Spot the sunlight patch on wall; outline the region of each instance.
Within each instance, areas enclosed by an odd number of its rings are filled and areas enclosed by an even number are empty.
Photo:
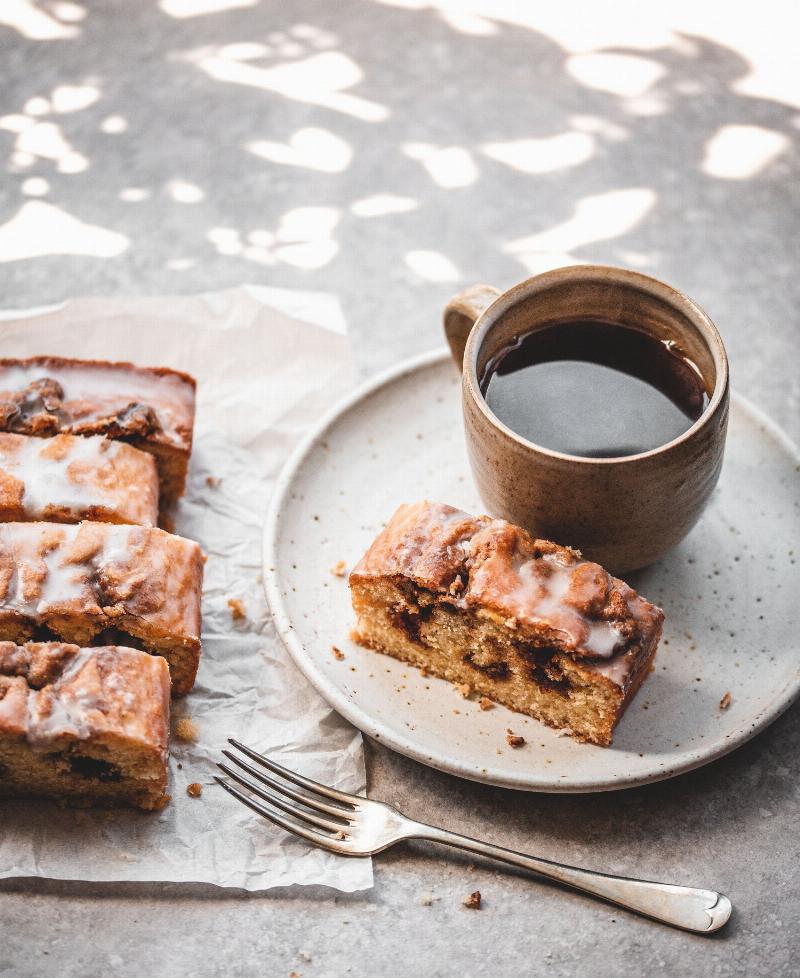
[[[419,204],[413,198],[389,194],[377,194],[357,200],[351,204],[350,209],[355,216],[369,218],[412,211],[418,208]]]
[[[265,140],[258,140],[250,142],[245,146],[246,150],[270,162],[306,168],[323,172],[336,173],[345,171],[352,160],[353,152],[348,143],[330,131],[320,128],[308,127],[297,131],[289,139],[287,143],[282,143]]]
[[[179,203],[190,204],[198,203],[205,199],[206,195],[202,188],[190,182],[179,179],[173,179],[167,182],[165,189],[168,195],[175,201]]]
[[[151,192],[149,189],[140,187],[129,187],[121,189],[118,196],[121,201],[133,203],[143,202],[151,197]]]
[[[26,202],[12,218],[0,227],[0,262],[8,262],[51,255],[79,255],[108,258],[117,256],[129,247],[130,241],[126,236],[99,226],[85,223],[61,209],[47,202],[35,200]]]
[[[50,103],[53,111],[59,114],[69,113],[84,110],[99,100],[101,92],[96,84],[86,84],[82,85],[60,85],[53,89],[50,99]]]
[[[455,189],[472,185],[478,178],[479,172],[471,154],[466,148],[455,146],[440,148],[426,143],[407,143],[402,148],[405,155],[421,163],[435,183],[443,189]]]
[[[121,134],[128,130],[128,122],[122,115],[112,115],[105,118],[101,123],[100,127],[101,131],[107,134]]]
[[[259,0],[160,0],[159,5],[161,11],[172,17],[179,19],[211,14],[238,8],[243,8],[255,6]]]
[[[350,94],[344,91],[363,81],[363,70],[350,58],[341,52],[329,51],[314,53],[304,59],[263,66],[252,63],[252,58],[232,57],[229,46],[221,48],[206,48],[180,55],[182,59],[190,62],[215,80],[248,86],[271,92],[304,103],[318,105],[370,122],[382,121],[388,117],[390,111],[381,104]]]
[[[329,263],[339,251],[339,244],[331,237],[340,217],[339,209],[324,207],[301,207],[292,209],[283,215],[276,229],[257,228],[245,233],[231,227],[216,227],[209,230],[206,236],[208,241],[213,244],[218,254],[242,258],[269,267],[281,263],[305,270],[315,270]]]
[[[589,244],[618,237],[627,233],[640,223],[656,203],[657,196],[654,191],[644,188],[629,188],[586,197],[579,201],[572,216],[567,221],[539,233],[509,242],[502,248],[503,252],[515,256],[529,272],[534,273],[577,261],[570,252]]]
[[[50,185],[48,181],[41,177],[30,177],[23,181],[21,188],[22,193],[27,196],[38,197],[45,196],[50,190]]]
[[[55,122],[36,122],[19,133],[15,142],[15,151],[25,156],[55,161],[57,169],[63,173],[78,173],[88,168],[90,160],[74,150],[64,137],[60,128]]]
[[[754,125],[727,125],[722,127],[706,142],[704,159],[701,164],[701,170],[707,175],[721,179],[744,180],[754,177],[774,161],[790,144],[788,137],[779,132]]]
[[[625,97],[641,96],[666,73],[664,67],[654,60],[634,55],[598,51],[589,53],[575,55],[567,59],[565,66],[569,74],[578,82],[588,88]]]
[[[552,137],[523,139],[512,141],[486,144],[481,148],[487,156],[526,174],[542,174],[581,164],[591,158],[595,149],[595,140],[590,134],[579,132],[566,132]]]
[[[0,5],[0,23],[16,30],[23,36],[32,40],[56,40],[73,38],[79,35],[80,29],[73,24],[61,22],[80,20],[86,12],[76,4],[56,4],[53,9],[55,16],[51,16],[30,0],[1,0]],[[75,17],[75,11],[81,12]],[[69,15],[64,17],[64,10]]]
[[[440,252],[431,250],[413,250],[406,253],[404,259],[407,266],[420,277],[431,282],[455,282],[461,278],[459,270],[449,258]]]

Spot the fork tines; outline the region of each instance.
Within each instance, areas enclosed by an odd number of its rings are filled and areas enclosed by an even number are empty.
[[[221,751],[235,767],[221,761],[217,766],[230,778],[246,789],[249,794],[222,778],[215,776],[215,780],[228,792],[249,808],[278,826],[315,844],[341,854],[348,854],[348,831],[358,810],[359,798],[326,786],[289,770],[230,737],[229,743],[240,753],[255,762],[255,766],[230,750]],[[272,777],[259,768],[265,769],[276,776]],[[292,788],[292,783],[302,789]]]

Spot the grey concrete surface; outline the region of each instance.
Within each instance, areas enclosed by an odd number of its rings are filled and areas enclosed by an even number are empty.
[[[683,288],[709,310],[728,343],[735,386],[767,410],[796,440],[800,435],[797,358],[798,107],[790,71],[778,70],[794,35],[787,4],[783,21],[753,8],[751,25],[730,42],[731,6],[720,8],[693,34],[679,14],[685,5],[647,5],[639,20],[617,12],[618,38],[606,28],[569,48],[550,13],[523,4],[453,3],[245,0],[205,15],[175,17],[179,1],[5,2],[0,9],[0,161],[0,306],[36,306],[76,294],[185,293],[251,282],[338,295],[365,375],[439,341],[439,309],[453,291],[478,279],[505,286],[559,260],[602,261],[639,267]],[[100,886],[16,880],[0,885],[0,974],[18,978],[116,975],[325,976],[575,975],[794,976],[800,971],[800,894],[798,890],[800,713],[794,708],[736,754],[673,782],[592,798],[522,795],[461,782],[368,744],[369,791],[414,815],[550,857],[623,873],[713,885],[731,894],[737,912],[725,932],[711,939],[686,935],[495,867],[451,858],[431,846],[408,845],[375,859],[375,889],[351,897],[312,888],[252,896],[177,886]],[[755,95],[745,82],[765,23],[772,48],[760,61],[776,90]],[[364,198],[393,194],[395,211],[366,217]],[[560,4],[572,25],[599,5]],[[480,913],[461,908],[462,898],[478,887],[485,900]],[[600,47],[618,60],[585,60],[579,51]],[[616,65],[617,79],[603,82],[603,67]]]

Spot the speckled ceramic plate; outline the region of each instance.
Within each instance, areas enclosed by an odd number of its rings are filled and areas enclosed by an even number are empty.
[[[353,620],[346,577],[337,577],[330,571],[340,560],[351,568],[399,503],[429,498],[476,512],[483,511],[471,478],[463,442],[458,374],[444,352],[404,363],[364,387],[330,413],[292,457],[277,486],[266,524],[264,558],[266,588],[277,628],[299,667],[322,695],[359,729],[411,758],[456,775],[509,788],[554,792],[583,792],[623,788],[671,777],[714,760],[751,738],[783,712],[800,692],[800,654],[796,628],[800,578],[800,556],[792,551],[800,537],[800,481],[797,452],[779,429],[742,398],[733,398],[727,453],[720,484],[701,522],[678,549],[653,568],[631,576],[632,585],[666,610],[665,634],[651,673],[621,721],[610,749],[579,744],[535,721],[500,707],[484,712],[449,685],[383,655],[359,648],[347,638]],[[524,736],[525,746],[513,750],[506,745],[506,728]],[[342,660],[333,656],[334,645],[345,654]],[[728,692],[731,706],[719,708]]]

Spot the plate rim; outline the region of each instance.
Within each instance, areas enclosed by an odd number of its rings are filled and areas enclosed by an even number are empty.
[[[671,764],[645,775],[625,777],[603,782],[587,780],[565,784],[537,776],[493,774],[491,766],[480,768],[422,750],[403,734],[390,728],[352,701],[318,669],[298,638],[280,591],[277,553],[281,515],[289,499],[296,474],[308,454],[337,420],[360,402],[384,387],[408,375],[451,360],[448,348],[439,347],[404,360],[377,373],[335,403],[304,436],[287,459],[276,480],[267,509],[262,538],[262,579],[273,622],[280,638],[298,669],[333,709],[365,734],[399,753],[427,766],[451,775],[484,784],[521,791],[561,794],[580,794],[623,790],[670,779],[706,765],[736,750],[778,719],[800,695],[800,671],[755,721],[750,719],[710,751],[690,751]],[[746,397],[732,390],[731,400],[755,421],[800,465],[800,450],[784,430]]]

